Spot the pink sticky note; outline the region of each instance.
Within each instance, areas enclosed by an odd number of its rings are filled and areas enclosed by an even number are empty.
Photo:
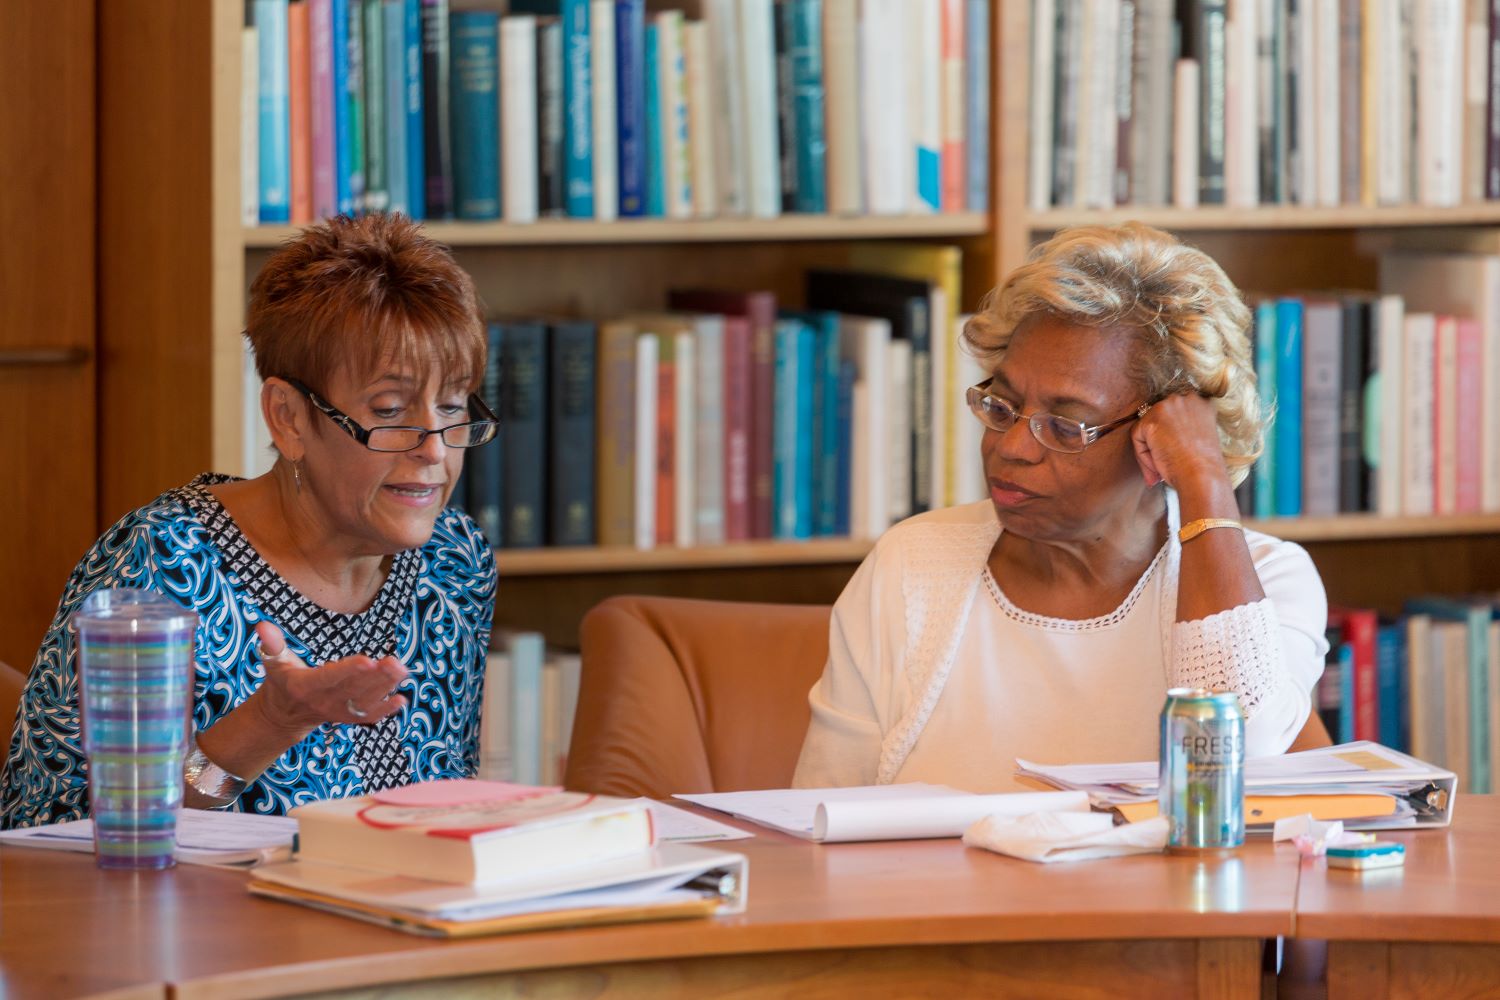
[[[380,790],[371,797],[380,804],[413,807],[433,807],[456,806],[479,802],[498,802],[517,801],[538,796],[556,793],[562,790],[559,786],[545,787],[469,779],[443,779],[415,783],[410,785]]]

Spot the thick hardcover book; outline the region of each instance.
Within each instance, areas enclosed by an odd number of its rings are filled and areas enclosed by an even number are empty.
[[[1349,297],[1342,302],[1342,332],[1340,340],[1338,478],[1338,510],[1342,513],[1366,511],[1371,470],[1367,463],[1364,442],[1366,420],[1365,403],[1368,394],[1367,373],[1371,371],[1370,358],[1373,348],[1371,325],[1372,300],[1361,297]]]
[[[1258,518],[1272,517],[1275,512],[1275,455],[1276,429],[1280,419],[1276,404],[1277,319],[1275,301],[1265,300],[1257,304],[1254,314],[1254,362],[1264,430],[1262,453],[1251,470],[1255,483],[1252,492],[1254,502],[1253,515]]]
[[[1225,200],[1225,147],[1226,75],[1225,59],[1227,0],[1190,0],[1187,17],[1184,24],[1183,57],[1196,60],[1200,66],[1199,199],[1200,204],[1223,204]]]
[[[1378,625],[1376,639],[1377,713],[1378,743],[1403,752],[1409,752],[1409,728],[1407,719],[1405,626],[1400,622],[1382,622]]]
[[[425,216],[434,219],[447,219],[453,216],[453,157],[451,123],[451,52],[448,0],[421,0],[422,54],[423,153],[425,188]]]
[[[1463,630],[1462,655],[1451,658],[1443,685],[1446,693],[1445,710],[1440,717],[1447,719],[1447,738],[1448,764],[1453,770],[1463,772],[1462,762],[1467,756],[1468,792],[1487,795],[1492,789],[1490,742],[1492,738],[1490,711],[1489,641],[1492,607],[1490,603],[1437,597],[1424,597],[1407,601],[1406,612],[1431,615],[1436,623],[1460,622]]]
[[[566,214],[566,183],[564,162],[566,150],[564,87],[565,83],[564,29],[560,21],[550,18],[538,19],[536,34],[537,162],[539,210],[541,216],[559,217]]]
[[[669,294],[669,308],[695,312],[715,312],[734,317],[746,317],[750,328],[751,362],[749,367],[751,415],[749,444],[750,480],[750,538],[770,538],[772,527],[774,352],[774,326],[777,314],[775,295],[770,292],[734,292],[714,290],[676,290]],[[732,512],[734,495],[731,489],[729,504]],[[734,348],[727,343],[726,352]]]
[[[335,208],[337,213],[352,215],[356,213],[355,192],[352,186],[355,124],[351,121],[351,104],[348,94],[350,86],[350,17],[351,5],[358,15],[360,0],[328,0],[331,37],[332,99],[334,130],[333,152],[334,159]],[[361,164],[361,183],[359,197],[363,197]]]
[[[775,329],[774,498],[775,519],[773,536],[784,539],[807,539],[812,535],[812,467],[813,372],[815,335],[808,324],[797,318],[778,319]]]
[[[1338,510],[1340,359],[1342,307],[1338,301],[1306,301],[1304,309],[1303,372],[1303,492],[1302,513],[1315,516],[1333,515]]]
[[[331,0],[308,0],[309,11],[311,132],[312,150],[312,188],[314,217],[322,219],[336,214],[338,208],[336,130],[336,102],[334,96],[334,32]]]
[[[1131,146],[1131,201],[1138,205],[1161,206],[1169,202],[1172,124],[1169,109],[1172,105],[1174,67],[1177,59],[1172,0],[1137,0],[1135,15],[1134,45],[1132,59],[1132,105],[1134,109]]]
[[[311,803],[297,808],[299,859],[446,882],[479,885],[610,858],[621,858],[650,847],[654,840],[651,817],[643,803],[581,793],[461,780],[422,783],[365,796]]]
[[[367,212],[384,212],[391,208],[388,170],[392,151],[387,132],[390,119],[388,104],[391,94],[389,79],[398,70],[398,66],[386,67],[391,48],[387,45],[386,0],[358,0],[362,10],[363,82],[365,170],[365,186],[362,209]],[[395,42],[399,47],[399,35]],[[399,32],[399,21],[395,26]]]
[[[426,162],[424,120],[426,115],[423,83],[421,11],[418,0],[400,0],[403,13],[402,65],[401,70],[403,97],[401,104],[404,113],[405,147],[406,211],[411,218],[419,220],[427,218],[425,170]]]
[[[911,146],[915,160],[915,187],[909,197],[908,210],[917,213],[941,211],[942,141],[941,71],[941,23],[939,7],[933,3],[912,5],[908,19],[909,33],[905,50],[909,61],[908,70],[914,112],[908,120],[911,132]]]
[[[974,213],[988,211],[990,178],[989,155],[991,75],[990,0],[968,0],[965,51],[966,100],[965,139],[967,156],[966,181],[966,208]]]
[[[253,8],[254,23],[258,33],[259,189],[259,218],[262,223],[287,223],[290,219],[291,183],[290,136],[290,104],[288,58],[288,0],[255,0]]]
[[[451,18],[454,214],[462,220],[490,220],[500,218],[498,15],[492,11],[454,11]]]
[[[1354,608],[1330,608],[1329,623],[1340,628],[1342,641],[1350,647],[1353,660],[1353,682],[1352,703],[1354,708],[1353,733],[1355,740],[1379,740],[1378,722],[1380,709],[1377,670],[1377,616],[1375,610]]]
[[[642,323],[656,335],[658,344],[656,361],[655,472],[654,538],[656,546],[676,544],[677,417],[677,343],[675,332],[649,323]]]
[[[635,542],[634,500],[635,492],[636,326],[624,321],[608,321],[601,325],[598,335],[598,393],[596,419],[597,450],[596,463],[598,544],[608,546],[629,546]]]
[[[367,111],[364,89],[365,78],[364,25],[363,12],[358,0],[349,0],[347,28],[348,57],[345,96],[348,111],[350,148],[348,154],[349,186],[352,211],[357,212],[363,208],[367,180],[365,170],[366,159],[369,155],[365,120]]]
[[[1280,516],[1298,516],[1302,511],[1303,432],[1302,427],[1303,379],[1303,302],[1295,298],[1283,298],[1276,302],[1276,374],[1278,411],[1275,424],[1275,515]]]
[[[799,431],[809,438],[811,449],[811,479],[812,535],[821,537],[835,535],[837,518],[839,445],[838,402],[841,360],[840,347],[840,314],[832,311],[783,312],[783,317],[800,321],[810,329],[813,339],[811,366],[811,401],[808,423]]]
[[[776,122],[776,79],[773,5],[771,0],[736,0],[739,17],[737,34],[743,71],[745,140],[742,148],[747,160],[747,177],[750,215],[757,217],[776,217],[781,207],[778,141]]]
[[[499,434],[496,439],[472,450],[466,454],[464,479],[466,483],[467,509],[493,548],[502,547],[504,539],[502,512],[503,466],[504,442]],[[491,409],[499,413],[502,407],[504,354],[503,349],[504,329],[500,323],[490,322],[487,326],[487,348],[486,365],[479,392],[480,396]]]
[[[504,476],[503,507],[503,546],[509,549],[541,546],[546,536],[546,491],[547,473],[546,420],[548,410],[547,351],[547,328],[539,321],[506,321],[502,345],[501,439]]]
[[[537,35],[538,21],[534,15],[514,15],[500,19],[500,122],[501,180],[503,215],[508,222],[532,222],[538,217],[538,154]]]
[[[701,313],[693,318],[695,333],[695,369],[690,386],[695,417],[693,446],[694,484],[694,536],[696,545],[720,544],[725,541],[724,507],[726,442],[724,413],[726,401],[726,375],[724,363],[724,338],[725,316]]]
[[[551,383],[549,395],[550,516],[548,520],[548,542],[552,545],[593,545],[595,540],[595,414],[596,332],[594,324],[581,321],[554,322],[550,335],[549,375]]]
[[[616,0],[615,17],[615,37],[618,191],[620,217],[643,217],[646,213],[647,177],[646,86],[644,0]]]
[[[662,217],[665,213],[665,176],[662,98],[661,85],[660,27],[654,21],[645,25],[643,31],[643,74],[645,101],[644,133],[645,167],[645,216],[650,217]]]
[[[566,212],[572,218],[593,218],[595,213],[593,146],[593,99],[590,0],[564,0],[562,5],[564,60],[565,155],[564,164]]]
[[[411,216],[411,205],[407,172],[407,114],[405,104],[405,60],[406,52],[404,0],[384,0],[384,16],[385,74],[384,78],[386,127],[385,131],[387,184],[390,192],[389,211]]]
[[[724,429],[724,532],[726,541],[743,541],[752,538],[753,431],[755,419],[754,394],[754,332],[750,319],[742,315],[726,315],[724,321],[723,367]]]
[[[1283,204],[1289,200],[1287,176],[1288,93],[1286,83],[1287,51],[1286,13],[1283,3],[1273,1],[1260,4],[1257,24],[1257,115],[1259,142],[1259,187],[1262,203]]]
[[[912,358],[909,426],[911,430],[909,447],[910,489],[914,513],[931,509],[934,495],[932,478],[931,321],[929,314],[929,282],[869,273],[813,270],[807,274],[807,302],[809,307],[887,319],[891,322],[893,338],[910,341]]]
[[[313,220],[312,171],[312,137],[310,115],[310,82],[311,60],[309,52],[309,4],[304,0],[295,0],[288,7],[289,154],[290,160],[290,221],[295,225],[305,224]]]
[[[781,209],[785,212],[797,211],[798,156],[797,135],[797,115],[795,105],[795,88],[792,63],[791,23],[795,16],[795,0],[782,0],[774,9],[773,45],[775,50],[776,84],[776,119],[779,144],[779,166]]]
[[[1055,27],[1056,51],[1053,88],[1055,113],[1053,117],[1052,158],[1052,188],[1051,203],[1055,206],[1073,206],[1077,201],[1078,93],[1083,41],[1083,0],[1056,0],[1056,23]]]
[[[617,217],[619,208],[618,181],[615,19],[614,0],[590,0],[591,103],[592,127],[593,195],[594,217],[600,221],[611,221]]]
[[[795,116],[796,171],[794,211],[824,214],[828,209],[827,184],[828,163],[827,155],[824,72],[823,0],[794,0],[788,6],[790,23],[789,45],[791,78]]]

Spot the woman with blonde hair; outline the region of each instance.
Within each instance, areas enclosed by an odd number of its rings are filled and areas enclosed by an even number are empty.
[[[186,805],[278,814],[315,799],[361,794],[426,778],[473,776],[477,766],[481,690],[494,606],[495,566],[488,542],[466,514],[447,506],[468,448],[485,444],[496,434],[495,414],[474,394],[484,370],[486,343],[473,282],[445,249],[400,215],[332,219],[304,231],[272,255],[251,286],[246,332],[263,382],[260,404],[278,455],[270,472],[249,480],[205,473],[125,516],[100,538],[75,569],[28,678],[0,784],[0,827],[20,827],[89,815],[71,616],[91,592],[108,587],[150,588],[199,613],[192,722],[194,739],[183,775]]]
[[[963,339],[992,375],[967,391],[968,404],[985,427],[981,448],[989,500],[920,515],[895,526],[880,539],[834,606],[826,671],[810,693],[812,718],[794,781],[803,787],[928,781],[976,791],[1011,790],[1016,757],[1054,763],[1147,760],[1157,757],[1158,715],[1169,687],[1202,687],[1239,693],[1250,756],[1284,753],[1306,722],[1325,653],[1326,597],[1316,570],[1301,547],[1241,527],[1233,491],[1261,450],[1262,423],[1249,342],[1250,312],[1220,267],[1209,256],[1143,224],[1066,230],[1035,249],[966,328]]]

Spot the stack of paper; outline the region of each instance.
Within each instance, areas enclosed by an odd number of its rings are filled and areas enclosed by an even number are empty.
[[[181,863],[244,868],[290,858],[297,829],[296,821],[286,817],[191,809],[182,809],[178,815],[175,857]],[[0,832],[0,844],[87,853],[94,850],[93,820],[84,819]]]
[[[813,841],[836,842],[960,837],[971,824],[987,816],[1018,816],[1038,812],[1089,811],[1088,796],[1082,792],[1047,792],[976,795],[944,786],[921,783],[907,783],[882,786],[760,791],[680,795],[676,797]]]
[[[1342,819],[1348,829],[1382,829],[1449,825],[1455,794],[1455,774],[1373,742],[1360,741],[1280,756],[1248,759],[1245,766],[1246,827],[1269,829],[1277,818],[1308,813],[1325,820]],[[1156,761],[1103,764],[1047,765],[1017,759],[1017,774],[1061,788],[1086,792],[1095,803],[1114,807],[1132,821],[1155,813],[1159,767]]]

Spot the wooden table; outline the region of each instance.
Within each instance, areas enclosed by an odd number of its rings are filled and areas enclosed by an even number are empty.
[[[139,996],[249,997],[328,991],[382,997],[404,992],[430,997],[469,995],[626,996],[846,997],[851,996],[1105,996],[1259,998],[1262,939],[1291,933],[1298,871],[1295,853],[1259,840],[1227,859],[1140,856],[1068,865],[1035,865],[963,847],[958,840],[819,846],[766,832],[734,845],[750,857],[750,908],[745,915],[716,919],[544,932],[453,943],[426,939],[247,895],[242,874],[188,866],[161,873],[98,872],[90,856],[10,848],[0,850],[0,993],[12,998],[70,996],[140,988]]]
[[[1451,829],[1380,835],[1406,844],[1405,867],[1361,873],[1327,868],[1323,859],[1304,860],[1297,901],[1296,936],[1327,941],[1329,998],[1500,997],[1500,796],[1459,796]]]

